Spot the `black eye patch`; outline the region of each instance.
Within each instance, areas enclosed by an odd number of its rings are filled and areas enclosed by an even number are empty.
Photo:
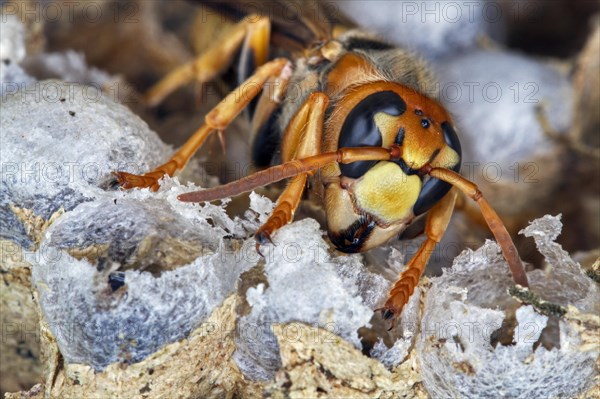
[[[459,172],[461,163],[460,160],[462,157],[462,150],[460,142],[458,137],[455,131],[452,126],[449,122],[445,122],[441,124],[442,130],[444,134],[445,141],[448,145],[451,148],[457,153],[459,157],[459,161],[457,165],[458,169],[453,168],[454,171]]]
[[[402,115],[406,110],[406,104],[402,98],[394,92],[390,91],[384,91],[371,94],[362,100],[348,115],[343,125],[341,130],[338,144],[339,148],[350,147],[381,147],[382,143],[382,135],[374,121],[374,117],[377,113],[382,112],[395,116]],[[343,176],[354,178],[358,178],[364,175],[377,161],[361,161],[348,164],[340,164],[340,168]]]
[[[414,215],[419,215],[425,213],[442,198],[444,197],[451,188],[451,184],[445,182],[435,178],[431,178],[426,181],[422,188],[418,198],[413,208]],[[462,152],[460,142],[456,133],[449,122],[445,122],[441,125],[445,140],[448,146],[458,153],[459,159],[458,163],[451,168],[454,172],[460,172]]]

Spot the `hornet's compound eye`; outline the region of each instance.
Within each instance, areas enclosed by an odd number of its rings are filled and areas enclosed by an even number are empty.
[[[462,151],[460,142],[458,137],[455,131],[452,126],[449,122],[443,122],[441,125],[445,140],[449,147],[453,149],[457,153],[459,157],[459,161],[457,165],[453,170],[459,173],[461,164],[460,160],[462,157]]]
[[[402,98],[396,93],[391,91],[384,91],[371,94],[365,98],[353,108],[346,118],[342,127],[339,139],[339,148],[348,147],[364,147],[368,146],[381,147],[382,143],[382,136],[374,120],[374,116],[380,112],[386,113],[393,116],[401,116],[406,110],[406,104]],[[343,176],[354,178],[358,178],[364,175],[377,161],[361,161],[348,164],[340,164],[340,169]]]
[[[426,212],[442,198],[444,197],[451,188],[451,184],[447,183],[435,178],[431,178],[424,183],[424,184],[417,200],[413,208],[413,212],[416,216]],[[459,160],[457,164],[449,168],[458,173],[461,167],[461,162],[462,152],[460,142],[456,133],[452,126],[448,121],[441,124],[441,125],[445,140],[448,146],[454,150],[459,155]]]

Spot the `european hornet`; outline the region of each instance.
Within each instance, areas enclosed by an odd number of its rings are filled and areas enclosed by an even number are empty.
[[[461,147],[452,118],[440,103],[418,91],[432,78],[423,62],[409,53],[358,29],[344,29],[331,23],[328,27],[305,20],[304,30],[313,33],[312,45],[305,48],[297,47],[290,52],[290,57],[269,59],[272,19],[254,14],[242,19],[216,43],[193,61],[176,69],[148,91],[146,98],[149,105],[155,105],[177,88],[192,81],[207,82],[221,73],[239,56],[240,85],[205,116],[204,123],[168,162],[143,175],[117,172],[118,183],[124,188],[145,187],[157,189],[159,179],[165,175],[172,175],[183,168],[192,156],[213,132],[222,133],[235,117],[251,105],[253,156],[255,165],[268,168],[228,184],[178,196],[181,201],[194,202],[209,201],[235,195],[284,179],[290,179],[269,219],[255,234],[257,248],[268,243],[279,228],[292,221],[308,179],[312,179],[311,187],[320,190],[326,213],[328,237],[338,250],[348,253],[362,252],[383,244],[402,233],[415,219],[427,213],[425,229],[426,239],[393,286],[381,311],[385,320],[395,320],[413,292],[434,248],[446,230],[459,191],[476,201],[499,245],[517,284],[527,286],[527,278],[513,242],[502,222],[475,184],[460,175]],[[293,36],[287,35],[283,41],[294,42]],[[288,93],[294,89],[294,99]]]

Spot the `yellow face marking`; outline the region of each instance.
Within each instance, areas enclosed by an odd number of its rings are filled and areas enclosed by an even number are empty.
[[[367,212],[373,215],[377,218],[387,223],[396,223],[405,219],[411,215],[413,206],[418,198],[421,188],[421,181],[419,177],[415,175],[406,175],[398,165],[392,162],[379,162],[374,166],[361,178],[357,180],[353,187],[353,191],[357,206],[363,211]]]
[[[432,167],[452,168],[460,162],[460,158],[457,152],[450,147],[449,146],[445,146],[431,163]]]
[[[396,138],[399,128],[400,122],[399,116],[394,116],[383,112],[379,112],[374,115],[374,120],[382,136],[382,147],[389,148],[394,142]]]

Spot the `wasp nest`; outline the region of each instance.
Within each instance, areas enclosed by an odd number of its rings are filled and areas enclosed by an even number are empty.
[[[165,161],[171,151],[141,119],[105,94],[114,77],[86,66],[83,55],[70,52],[25,56],[25,32],[16,17],[2,18],[1,56],[2,100],[1,122],[3,175],[0,190],[0,215],[2,223],[2,304],[4,325],[27,325],[26,329],[8,331],[1,350],[2,389],[24,390],[7,398],[78,397],[336,397],[459,397],[476,396],[537,397],[597,395],[598,380],[598,287],[554,241],[562,228],[557,218],[543,217],[523,232],[533,237],[547,264],[545,269],[529,271],[530,290],[515,287],[496,245],[489,242],[477,251],[465,251],[441,277],[423,281],[403,313],[399,325],[390,332],[373,311],[384,302],[390,284],[403,268],[403,254],[393,247],[379,264],[369,255],[343,255],[333,250],[316,222],[307,218],[283,227],[258,256],[251,236],[273,208],[273,202],[253,193],[246,213],[235,218],[227,213],[228,199],[216,204],[193,205],[179,202],[176,195],[198,188],[167,177],[156,194],[145,190],[120,191],[110,190],[111,171],[145,172]],[[519,71],[520,95],[529,95],[528,79],[538,84],[540,106],[509,103],[513,75],[499,83],[504,91],[501,104],[456,104],[457,123],[465,129],[465,157],[530,161],[531,153],[545,163],[556,147],[546,138],[537,113],[541,107],[554,130],[564,130],[571,116],[562,106],[570,96],[571,86],[563,74],[543,64],[507,52],[490,53],[477,49],[480,34],[491,34],[490,25],[480,16],[471,24],[424,24],[417,19],[395,26],[404,29],[402,37],[433,60],[445,59],[446,81],[487,83],[487,74],[502,76],[505,71]],[[149,69],[153,80],[190,57],[174,35],[165,35],[155,13],[158,2],[136,2],[144,13],[139,24],[124,24],[117,30],[109,17],[90,28],[77,5],[72,30],[54,27],[53,41],[63,40],[69,49],[91,37],[109,45],[85,46],[90,55],[143,82]],[[543,192],[532,185],[509,199],[510,204],[532,205],[557,187],[553,182]],[[17,339],[31,328],[39,329],[40,341]],[[560,158],[553,157],[544,171],[560,171]],[[198,112],[189,110],[183,118],[196,128]],[[172,109],[192,102],[186,97],[173,99]],[[491,185],[486,191],[491,200],[503,193]],[[468,101],[468,85],[462,85],[462,100]],[[114,40],[113,33],[136,33]],[[492,139],[480,142],[483,129]],[[458,49],[467,53],[449,60]],[[430,36],[414,26],[427,26]],[[366,10],[384,10],[365,3]],[[129,51],[136,56],[116,59]],[[153,39],[140,46],[140,37]],[[123,45],[128,51],[111,51]],[[50,77],[62,79],[35,82]]]
[[[499,394],[512,398],[573,396],[597,383],[598,338],[600,293],[598,285],[554,242],[562,227],[558,218],[547,216],[535,221],[521,233],[535,239],[538,248],[547,261],[546,269],[529,271],[530,290],[515,287],[497,244],[490,242],[476,251],[467,251],[457,257],[452,268],[439,278],[434,278],[425,305],[418,345],[418,354],[422,368],[422,376],[427,389],[433,397],[486,397]],[[520,301],[531,305],[521,306]]]

